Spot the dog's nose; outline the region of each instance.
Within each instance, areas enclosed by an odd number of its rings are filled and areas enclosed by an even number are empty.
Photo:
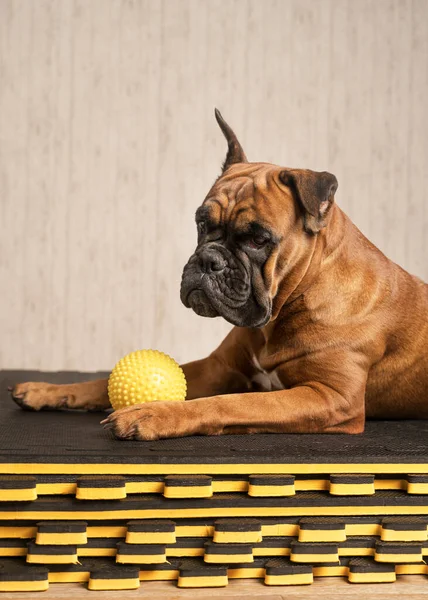
[[[198,253],[199,263],[203,272],[208,273],[218,273],[223,271],[227,264],[219,252],[208,248],[204,248]]]

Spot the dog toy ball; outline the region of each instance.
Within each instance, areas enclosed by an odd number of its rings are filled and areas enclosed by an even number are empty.
[[[161,400],[166,401],[185,401],[187,387],[184,374],[180,366],[169,356],[162,352],[155,350],[138,350],[127,355],[118,361],[111,373],[108,382],[108,392],[110,403],[115,410],[136,404]]]

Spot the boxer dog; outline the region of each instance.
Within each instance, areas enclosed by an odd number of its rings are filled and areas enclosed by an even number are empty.
[[[229,145],[221,174],[196,212],[198,236],[197,248],[184,268],[181,287],[181,301],[203,317],[222,317],[235,326],[216,351],[204,359],[182,365],[188,385],[187,402],[159,402],[137,405],[111,413],[103,423],[120,438],[146,440],[193,435],[270,432],[303,433],[361,433],[367,416],[385,419],[428,418],[428,285],[390,261],[367,239],[333,201],[338,184],[334,174],[249,162],[234,132],[216,110],[216,117]],[[44,383],[21,383],[12,390],[12,398],[23,408],[36,410],[58,408],[100,410],[109,408],[106,379],[86,383],[57,386]]]

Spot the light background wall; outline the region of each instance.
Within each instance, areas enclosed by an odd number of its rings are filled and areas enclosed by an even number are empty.
[[[226,146],[212,115],[217,105],[237,132],[250,159],[290,166],[329,170],[339,177],[338,203],[385,253],[410,271],[428,280],[428,121],[428,0],[0,0],[0,363],[3,368],[109,369],[120,356],[136,348],[153,347],[166,351],[181,361],[203,356],[214,348],[230,327],[224,321],[199,318],[181,305],[179,295],[180,272],[195,244],[194,212],[218,174]]]

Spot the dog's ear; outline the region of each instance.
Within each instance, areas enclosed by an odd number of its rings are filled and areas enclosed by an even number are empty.
[[[219,110],[215,108],[215,117],[228,143],[228,151],[222,167],[222,174],[233,164],[238,163],[244,163],[248,162],[242,147],[233,131],[223,118]]]
[[[317,234],[326,224],[326,219],[334,200],[334,195],[338,187],[338,183],[336,177],[330,173],[299,169],[285,169],[279,174],[280,181],[285,185],[291,188],[304,210],[304,225],[305,229],[308,233]]]

